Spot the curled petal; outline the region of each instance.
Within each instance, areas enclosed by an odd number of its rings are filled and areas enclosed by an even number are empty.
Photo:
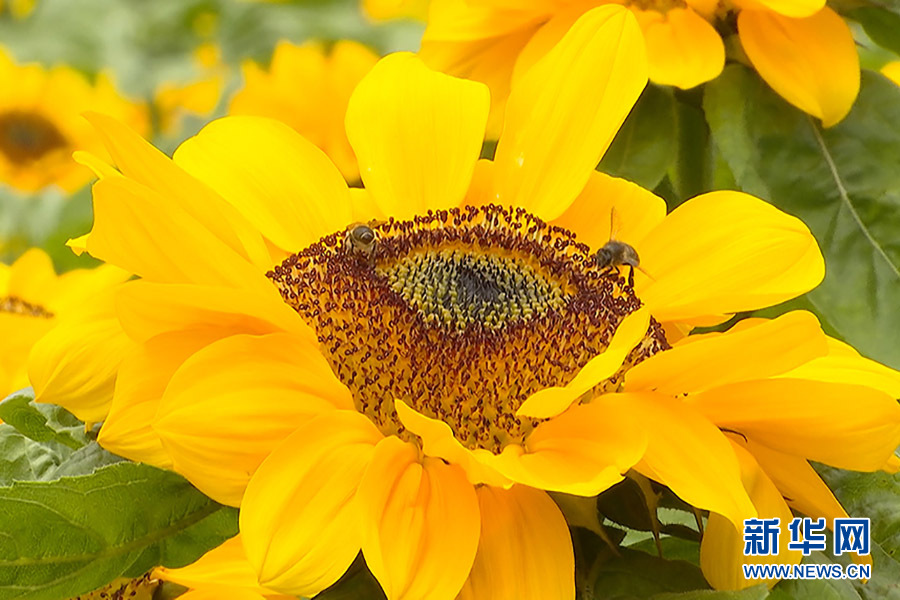
[[[302,426],[284,440],[259,467],[247,487],[240,513],[240,527],[247,558],[257,573],[260,584],[268,588],[295,595],[312,596],[334,583],[346,570],[360,551],[362,522],[354,498],[381,434],[366,417],[354,411],[335,410],[321,415]]]
[[[386,437],[376,448],[373,459],[360,484],[356,499],[361,518],[363,555],[369,568],[381,585],[389,600],[451,600],[458,595],[472,567],[478,544],[480,525],[479,508],[474,489],[459,466],[446,464],[439,459],[426,457],[420,461],[415,447],[394,437]]]
[[[678,86],[683,89],[688,89],[713,79],[721,73],[725,63],[725,46],[719,34],[709,22],[690,8],[672,8],[664,13],[653,10],[633,10],[641,27],[647,47],[650,80],[657,84]]]
[[[824,127],[833,126],[844,118],[852,107],[860,88],[860,68],[858,54],[851,30],[839,15],[826,6],[813,15],[803,18],[793,18],[768,10],[743,10],[738,15],[738,32],[743,47],[749,59],[761,76],[779,95],[802,110],[821,119]]]
[[[619,370],[628,354],[646,335],[650,322],[650,314],[645,308],[641,308],[624,318],[617,329],[606,350],[589,361],[566,386],[546,388],[537,392],[526,399],[517,411],[515,415],[536,418],[550,418],[562,413],[576,400],[595,386],[613,375]]]
[[[720,335],[692,336],[668,351],[658,353],[626,372],[625,385],[629,391],[649,390],[672,394],[692,393],[744,380],[763,378],[787,372],[827,353],[827,341],[814,314],[804,311],[794,311],[751,328],[732,331]]]
[[[477,554],[469,577],[459,596],[459,600],[479,600],[485,598],[501,600],[544,600],[548,599],[571,600],[575,599],[573,548],[567,523],[559,509],[546,493],[525,486],[517,485],[507,490],[486,486],[477,488],[482,527]]]
[[[512,480],[536,488],[584,496],[596,495],[621,480],[625,472],[639,461],[647,446],[647,438],[638,421],[622,406],[614,406],[604,396],[587,405],[575,406],[557,417],[540,424],[525,441],[524,446],[508,445],[498,456],[486,450],[475,451],[476,456],[487,465]]]

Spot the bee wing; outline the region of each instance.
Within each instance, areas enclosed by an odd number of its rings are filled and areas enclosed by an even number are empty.
[[[613,205],[610,210],[610,228],[609,241],[614,240],[619,228],[619,222],[615,208]]]

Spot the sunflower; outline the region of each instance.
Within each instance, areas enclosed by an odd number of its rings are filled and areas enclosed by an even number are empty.
[[[101,444],[120,455],[175,469],[219,502],[241,506],[241,543],[263,586],[282,593],[313,595],[336,581],[360,552],[389,597],[573,597],[573,552],[565,520],[546,490],[594,496],[635,467],[734,525],[758,512],[742,482],[739,460],[713,419],[667,399],[642,400],[640,384],[620,393],[634,368],[678,349],[669,349],[693,324],[721,322],[730,313],[778,303],[817,286],[825,269],[815,241],[801,222],[746,194],[722,191],[689,200],[667,216],[664,201],[643,189],[593,170],[647,81],[641,34],[632,14],[617,5],[591,10],[513,87],[495,160],[478,161],[489,110],[486,87],[430,71],[412,54],[394,54],[380,61],[358,86],[348,106],[346,126],[366,188],[351,190],[323,152],[280,123],[256,117],[231,117],[214,122],[178,149],[172,162],[112,119],[94,115],[116,167],[83,155],[102,178],[94,187],[95,226],[84,242],[88,253],[140,275],[116,296],[120,323],[135,345],[118,370],[114,400],[99,435]],[[643,272],[598,263],[596,254],[612,233],[638,251]],[[730,372],[731,381],[765,379],[781,373],[762,360]],[[698,434],[691,461],[665,428]],[[747,348],[734,343],[717,361],[744,365]],[[814,357],[805,350],[778,364],[786,370]],[[803,331],[814,338],[822,333],[807,320]],[[761,356],[782,340],[765,338]],[[722,373],[708,387],[730,382]],[[782,323],[761,333],[781,334]]]
[[[822,0],[748,1],[713,1],[629,0],[624,2],[640,23],[648,54],[651,82],[688,89],[718,77],[725,65],[727,41],[734,39],[739,59],[748,61],[776,92],[792,104],[821,120],[829,128],[847,115],[860,89],[860,66],[850,27]],[[585,12],[606,1],[585,2],[544,0],[519,4],[496,0],[474,3],[463,0],[435,0],[432,4],[420,54],[429,66],[448,73],[481,81],[490,86],[495,105],[491,131],[499,131],[503,103],[508,94],[511,80],[545,54]]]
[[[245,86],[232,99],[228,112],[232,115],[258,115],[277,119],[289,125],[306,138],[324,150],[348,181],[359,181],[359,172],[355,156],[344,131],[343,123],[348,100],[355,86],[377,61],[377,55],[361,43],[344,40],[327,46],[320,42],[309,42],[298,46],[285,41],[280,42],[275,49],[268,72],[252,61],[246,61],[242,66]]]
[[[87,110],[102,112],[128,123],[140,132],[147,132],[148,122],[145,108],[120,96],[108,76],[100,74],[93,85],[75,70],[62,66],[46,69],[36,64],[18,65],[0,49],[0,89],[5,90],[0,100],[0,181],[26,192],[33,192],[49,185],[56,185],[68,192],[79,189],[90,180],[90,172],[73,161],[71,157],[73,150],[86,150],[102,154],[103,148],[93,129],[80,115]]]
[[[74,270],[58,276],[48,255],[39,249],[30,249],[10,266],[0,264],[0,321],[4,335],[0,343],[0,398],[29,385],[29,373],[39,399],[55,403],[71,404],[73,397],[91,398],[76,413],[85,420],[94,421],[105,416],[105,406],[97,413],[96,403],[111,400],[117,353],[128,339],[116,334],[120,329],[112,311],[112,291],[129,276],[116,267],[105,265],[95,269]],[[26,372],[29,354],[34,355],[40,364],[54,365],[52,370]],[[55,348],[67,347],[72,343],[79,344],[80,350],[66,356],[54,353]]]

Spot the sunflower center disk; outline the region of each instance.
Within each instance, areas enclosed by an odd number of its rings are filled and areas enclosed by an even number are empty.
[[[392,221],[372,226],[378,241],[364,252],[347,241],[345,232],[335,233],[289,258],[269,273],[287,303],[316,328],[323,352],[340,380],[352,391],[357,409],[368,416],[385,433],[413,439],[398,420],[393,400],[402,400],[422,414],[446,422],[464,446],[498,451],[509,443],[520,443],[539,422],[514,416],[525,398],[545,387],[566,385],[589,360],[606,349],[621,320],[641,304],[618,271],[598,269],[589,248],[564,229],[548,225],[524,211],[490,206],[439,211],[407,221]],[[598,386],[597,392],[616,390],[626,369],[667,346],[661,327],[654,322],[643,342],[633,350],[618,373]]]
[[[15,296],[7,296],[5,297],[0,297],[0,313],[4,313],[30,317],[45,318],[53,318],[54,314],[39,305],[29,303]]]
[[[13,164],[24,164],[38,160],[48,153],[66,147],[66,139],[56,126],[42,116],[20,111],[11,111],[0,114],[0,150]]]

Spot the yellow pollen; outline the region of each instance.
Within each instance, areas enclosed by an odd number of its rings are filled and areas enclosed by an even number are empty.
[[[400,398],[420,413],[447,423],[464,446],[498,451],[510,443],[521,443],[539,421],[515,417],[515,412],[526,398],[542,388],[567,384],[590,359],[605,350],[622,319],[641,306],[628,281],[617,269],[599,269],[591,249],[566,230],[548,225],[523,210],[489,206],[432,212],[411,220],[370,225],[377,239],[371,252],[359,252],[346,242],[346,232],[336,232],[287,259],[268,274],[288,304],[316,328],[323,352],[340,380],[351,390],[357,409],[368,417],[386,434],[412,439],[397,418],[393,400]],[[632,352],[621,371],[599,386],[598,392],[617,389],[625,369],[667,346],[661,327],[654,321],[643,343]]]
[[[0,114],[0,150],[11,163],[21,165],[36,161],[53,151],[65,148],[67,144],[65,137],[54,124],[42,116],[24,111],[11,111]]]
[[[0,297],[0,313],[5,313],[31,317],[46,318],[53,318],[54,314],[41,306],[29,303],[15,296],[7,296],[5,297]]]

